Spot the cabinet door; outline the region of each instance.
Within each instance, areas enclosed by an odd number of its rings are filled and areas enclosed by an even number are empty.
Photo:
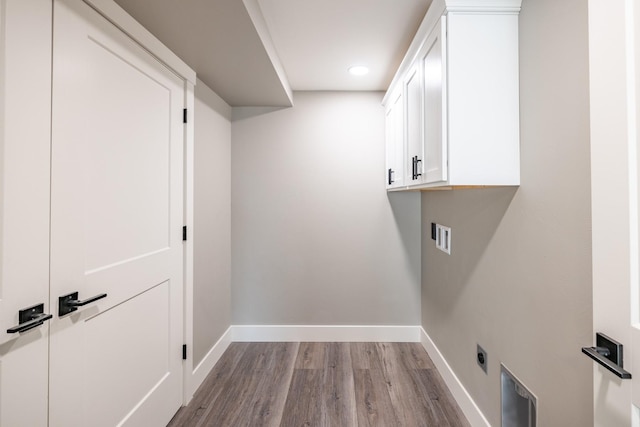
[[[404,125],[406,133],[406,146],[407,148],[405,160],[405,185],[414,185],[422,183],[422,172],[424,160],[423,129],[423,94],[421,74],[421,63],[419,62],[413,66],[404,82],[405,110],[405,121]]]
[[[387,162],[386,177],[387,188],[395,188],[403,185],[404,181],[404,138],[403,115],[403,100],[402,91],[400,90],[392,96],[389,107],[386,111],[386,158]]]
[[[424,89],[424,144],[425,148],[424,183],[435,183],[447,180],[447,171],[448,155],[446,117],[447,106],[446,101],[446,17],[442,17],[440,21],[435,27],[425,43],[426,51],[423,57]]]
[[[81,0],[54,0],[53,103],[51,169],[51,302],[57,309],[51,324],[50,357],[50,427],[162,426],[167,424],[181,405],[182,395],[183,195],[184,82],[144,49]],[[74,294],[70,299],[87,302],[74,311],[65,310],[58,298]]]
[[[19,310],[42,304],[44,313],[51,313],[49,303],[49,183],[51,64],[51,0],[0,0],[0,427],[47,426],[48,368],[48,348],[49,320],[27,331],[11,333],[7,331],[20,323]]]

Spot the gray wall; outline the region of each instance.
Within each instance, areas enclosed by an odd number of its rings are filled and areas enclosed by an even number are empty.
[[[194,368],[198,364],[231,324],[231,261],[230,212],[231,122],[231,108],[202,82],[198,81],[195,90],[195,98],[194,197],[194,349]]]
[[[591,254],[587,2],[580,0],[524,0],[520,20],[521,90],[521,154],[522,180],[519,190],[506,188],[422,193],[422,223],[439,222],[452,227],[452,255],[448,256],[437,250],[428,235],[423,236],[422,285],[422,324],[492,425],[500,425],[500,362],[504,363],[538,398],[539,415],[538,426],[592,426],[592,362],[580,352],[580,347],[592,342]],[[486,376],[475,363],[476,342],[488,350],[489,370]]]
[[[232,123],[232,311],[234,324],[277,324],[418,325],[420,321],[420,197],[418,193],[386,195],[384,185],[384,114],[381,106],[382,92],[295,92],[293,108],[241,119]]]

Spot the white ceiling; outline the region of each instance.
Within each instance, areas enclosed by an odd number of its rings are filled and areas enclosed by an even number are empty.
[[[430,4],[431,0],[258,0],[274,44],[293,90],[386,90]],[[371,73],[362,77],[354,77],[347,72],[351,65],[367,65]]]
[[[291,90],[386,90],[432,0],[152,0],[114,0],[195,70],[201,80],[215,91],[231,106],[291,106]],[[367,65],[372,71],[366,76],[357,78],[347,72],[348,67],[355,64]]]

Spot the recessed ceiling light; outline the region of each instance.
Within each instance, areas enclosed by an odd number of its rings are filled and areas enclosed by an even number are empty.
[[[355,76],[361,76],[365,75],[369,73],[369,68],[365,66],[353,66],[349,68],[350,75],[351,74]]]

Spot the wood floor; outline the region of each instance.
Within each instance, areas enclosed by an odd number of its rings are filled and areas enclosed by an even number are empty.
[[[371,426],[469,426],[426,352],[419,343],[232,343],[197,392],[190,404],[179,411],[170,423],[169,427],[190,426],[242,427],[271,426],[295,427],[304,426],[340,427]]]

